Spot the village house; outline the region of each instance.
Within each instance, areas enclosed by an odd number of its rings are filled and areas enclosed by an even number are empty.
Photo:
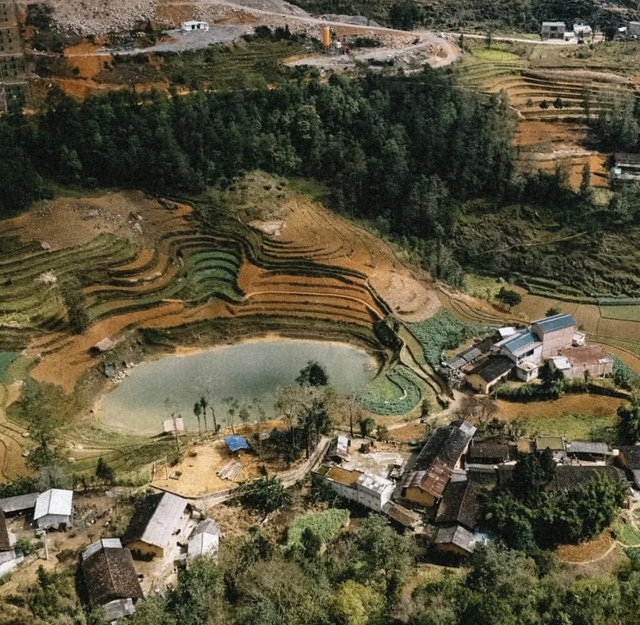
[[[574,334],[576,327],[575,321],[571,315],[562,313],[556,315],[537,320],[532,323],[531,330],[538,338],[542,344],[542,359],[545,360],[558,354],[560,350],[573,346]]]
[[[566,30],[566,26],[564,22],[553,22],[549,21],[547,22],[542,22],[541,27],[541,39],[545,40],[548,39],[563,39]]]
[[[323,464],[316,473],[326,481],[339,496],[381,513],[385,505],[391,499],[395,486],[393,481],[364,471],[350,470],[337,466],[331,467]]]
[[[626,30],[627,36],[634,38],[638,38],[640,35],[640,22],[636,21],[631,21],[627,23]]]
[[[604,464],[611,455],[608,444],[604,442],[578,441],[568,441],[566,444],[567,457],[578,462],[587,462]]]
[[[461,458],[466,451],[472,438],[476,431],[475,427],[465,421],[450,424],[450,426],[437,428],[432,434],[420,452],[411,471],[406,473],[402,485],[402,494],[407,500],[425,507],[432,507],[440,500],[449,481],[455,469],[461,467]]]
[[[161,493],[148,496],[137,506],[123,539],[124,544],[130,549],[136,558],[164,558],[170,549],[174,531],[181,525],[187,505],[187,500],[170,493]]]
[[[578,379],[583,378],[587,375],[591,377],[602,377],[612,374],[614,361],[610,358],[602,347],[597,345],[589,345],[591,346],[575,347],[560,350],[558,356],[550,357],[549,362],[552,370],[558,370],[562,372],[564,377],[568,379]]]
[[[616,153],[614,156],[614,165],[611,170],[611,174],[614,182],[627,183],[632,183],[640,181],[640,155],[636,154],[622,153]],[[640,22],[638,22],[638,32],[640,35]],[[632,22],[628,25],[630,29],[632,24],[636,24]]]
[[[38,496],[35,506],[34,519],[40,529],[46,529],[61,525],[68,526],[72,523],[73,509],[73,491],[69,490],[55,489],[51,489]]]
[[[436,533],[434,542],[440,551],[452,553],[461,556],[469,556],[475,550],[475,545],[474,534],[460,525],[453,525],[455,526],[439,528]]]
[[[490,357],[482,362],[466,373],[466,379],[470,386],[476,391],[480,393],[489,394],[495,386],[507,378],[511,373],[514,367],[513,362],[507,358],[501,357]]]
[[[529,362],[536,365],[542,360],[543,348],[542,342],[536,334],[531,329],[524,329],[496,344],[500,355],[507,358],[515,365],[519,365],[525,362]]]
[[[535,447],[537,452],[541,452],[548,448],[551,451],[553,458],[557,463],[563,460],[567,457],[565,443],[562,437],[554,436],[540,436],[535,439]]]
[[[192,20],[190,21],[186,21],[181,23],[181,30],[184,32],[192,32],[196,31],[207,32],[211,29],[208,23],[202,21]]]
[[[40,494],[36,492],[22,495],[14,496],[0,499],[0,507],[4,512],[5,514],[9,515],[22,513],[34,509],[38,498]]]
[[[477,443],[472,441],[465,458],[465,469],[474,468],[476,465],[483,466],[494,466],[515,460],[517,454],[517,450],[511,448],[508,444],[500,443]]]
[[[98,540],[91,544],[82,554],[82,569],[91,605],[102,607],[107,623],[121,618],[135,613],[135,602],[144,596],[135,570],[131,553],[129,549],[123,548],[120,540],[116,538]]]
[[[204,519],[197,525],[188,541],[187,548],[187,561],[188,563],[200,557],[213,555],[218,552],[221,532],[219,525],[211,519]]]

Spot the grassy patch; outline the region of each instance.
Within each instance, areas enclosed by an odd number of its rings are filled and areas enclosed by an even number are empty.
[[[486,60],[495,61],[503,61],[520,60],[519,56],[511,52],[504,50],[493,48],[489,49],[484,47],[474,47],[472,50],[472,54],[476,57]]]
[[[301,546],[301,540],[303,532],[308,529],[318,536],[323,545],[333,540],[337,537],[341,530],[349,522],[350,514],[348,510],[340,509],[330,509],[325,511],[303,515],[294,519],[289,528],[287,534],[287,547],[290,548]]]
[[[472,296],[489,301],[493,300],[503,285],[494,277],[480,275],[471,273],[468,273],[463,276],[462,290]]]
[[[422,380],[412,371],[403,365],[399,365],[379,376],[368,385],[365,392],[359,399],[359,403],[368,411],[380,415],[395,415],[406,414],[417,406],[422,396]]]
[[[615,435],[614,429],[618,418],[614,416],[601,416],[573,413],[565,413],[558,417],[526,417],[521,420],[529,436],[543,435],[564,437],[570,440],[590,440],[594,441],[605,440],[612,440]]]
[[[602,317],[608,319],[612,319],[628,321],[640,321],[640,305],[622,305],[620,306],[600,306],[600,312]]]
[[[613,533],[616,539],[621,542],[625,546],[633,546],[640,545],[640,531],[621,518],[613,527]]]
[[[8,374],[11,366],[15,360],[19,357],[19,353],[15,352],[0,352],[0,382],[5,383],[10,383],[11,381],[10,377]]]

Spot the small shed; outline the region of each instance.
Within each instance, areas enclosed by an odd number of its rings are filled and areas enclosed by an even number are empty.
[[[467,556],[474,552],[474,542],[473,533],[459,525],[454,525],[453,527],[441,528],[437,531],[434,541],[439,550],[454,553],[461,556]]]
[[[163,434],[172,434],[176,432],[180,434],[180,433],[184,433],[185,429],[183,417],[178,417],[174,419],[170,418],[163,421]]]
[[[6,514],[18,513],[33,509],[39,496],[38,492],[31,493],[10,497],[0,499],[0,507],[4,512]]]
[[[186,32],[201,31],[206,32],[210,30],[210,26],[207,22],[194,20],[190,20],[181,23],[181,31]]]
[[[234,453],[242,449],[247,450],[251,449],[249,445],[245,438],[239,435],[231,435],[224,438],[225,442],[229,448],[232,453]]]
[[[35,506],[34,519],[37,523],[40,529],[46,529],[55,526],[62,525],[69,526],[72,520],[73,510],[73,491],[60,489],[51,489],[39,495]]]
[[[483,361],[467,373],[467,381],[475,391],[487,394],[500,382],[507,378],[510,374],[515,364],[510,359],[503,357],[490,357]]]
[[[187,551],[187,561],[190,562],[199,557],[213,555],[218,551],[221,531],[219,525],[211,519],[205,519],[198,524],[188,542]]]

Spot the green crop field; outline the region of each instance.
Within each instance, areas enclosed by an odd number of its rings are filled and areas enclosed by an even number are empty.
[[[613,429],[617,421],[617,417],[570,413],[565,413],[558,417],[526,417],[521,420],[529,436],[560,436],[570,440],[611,440],[614,433]]]
[[[619,306],[600,306],[600,312],[602,317],[608,319],[613,319],[627,321],[636,321],[640,322],[640,305],[623,305]]]

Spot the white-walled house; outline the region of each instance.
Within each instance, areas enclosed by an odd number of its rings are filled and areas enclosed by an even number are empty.
[[[51,489],[39,495],[35,506],[34,519],[40,529],[46,529],[54,526],[63,524],[67,526],[71,524],[73,513],[73,491],[60,489]]]

